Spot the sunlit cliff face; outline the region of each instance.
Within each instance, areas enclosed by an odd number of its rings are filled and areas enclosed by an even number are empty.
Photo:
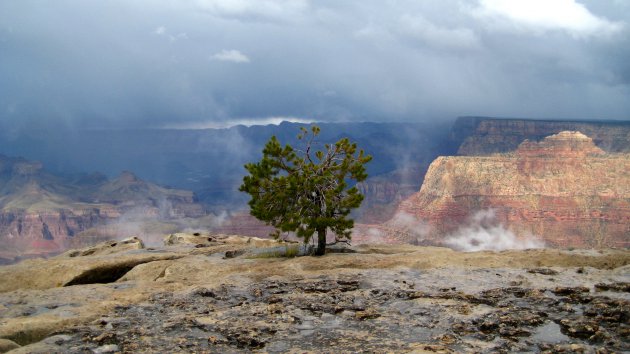
[[[625,172],[628,167],[628,153],[606,153],[594,144],[592,139],[579,132],[559,132],[539,142],[524,140],[515,152],[480,156],[452,156],[438,157],[430,166],[420,191],[399,204],[398,211],[409,214],[429,225],[423,241],[430,244],[446,244],[463,249],[475,249],[484,243],[491,248],[490,242],[495,242],[498,248],[503,242],[517,248],[539,247],[542,241],[548,246],[561,248],[626,247],[628,243],[627,230],[628,176]],[[392,219],[386,225],[395,230],[395,223]]]

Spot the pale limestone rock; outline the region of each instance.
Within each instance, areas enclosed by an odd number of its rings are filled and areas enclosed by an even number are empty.
[[[243,245],[248,245],[257,247],[272,246],[278,245],[279,241],[254,237],[234,235],[203,233],[177,233],[166,236],[164,239],[165,246],[174,245],[203,245],[220,244]]]
[[[144,250],[142,241],[135,237],[119,241],[109,241],[81,250],[72,250],[62,255],[48,259],[38,259],[26,260],[17,264],[0,267],[0,293],[20,289],[43,289],[89,283],[107,283],[114,282],[137,265],[150,262],[181,257],[172,252]]]
[[[21,346],[11,340],[5,339],[1,339],[0,337],[0,353],[5,353],[9,351],[20,347]]]
[[[143,241],[137,237],[133,237],[127,238],[120,241],[107,241],[94,246],[79,250],[70,250],[58,256],[59,257],[79,257],[111,254],[129,250],[143,249],[144,245]]]
[[[197,233],[175,233],[169,235],[164,238],[164,245],[168,246],[173,245],[182,245],[186,244],[191,245],[208,245],[216,240],[210,234],[204,233],[205,234]]]

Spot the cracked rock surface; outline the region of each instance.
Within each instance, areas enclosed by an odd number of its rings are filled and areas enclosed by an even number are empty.
[[[408,246],[356,246],[357,253],[330,254],[323,257],[271,258],[247,258],[248,246],[209,245],[205,247],[162,249],[171,257],[138,264],[114,282],[33,289],[26,287],[0,293],[0,344],[16,353],[126,353],[179,352],[183,353],[298,352],[578,352],[593,353],[630,351],[630,252],[618,250],[590,251],[563,251],[551,250],[463,253],[446,249]],[[240,256],[225,259],[225,251],[244,250]],[[122,253],[119,258],[128,261],[129,253]],[[108,255],[114,263],[117,255]]]

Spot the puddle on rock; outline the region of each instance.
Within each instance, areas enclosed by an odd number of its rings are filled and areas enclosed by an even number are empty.
[[[534,333],[531,338],[535,342],[540,342],[545,343],[556,344],[570,341],[570,338],[562,333],[559,325],[552,321],[547,321],[546,323],[536,329]]]

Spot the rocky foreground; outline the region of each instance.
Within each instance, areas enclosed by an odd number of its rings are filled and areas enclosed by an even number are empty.
[[[31,260],[0,268],[0,352],[22,353],[197,352],[465,352],[617,352],[630,351],[630,250],[540,250],[462,253],[443,248],[369,245],[337,249],[323,257],[282,257],[297,246],[241,236],[175,234],[167,238],[165,248],[144,248],[140,240],[134,238],[69,252],[46,260]]]

